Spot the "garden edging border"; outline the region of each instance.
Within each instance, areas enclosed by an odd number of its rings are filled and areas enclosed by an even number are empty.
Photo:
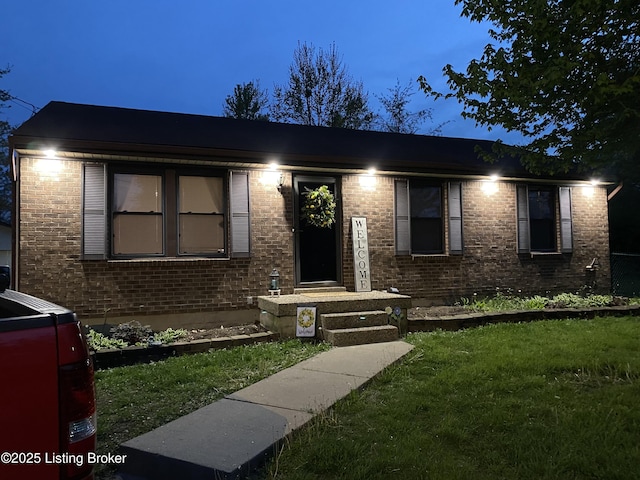
[[[439,330],[438,329],[453,331],[497,323],[512,323],[575,318],[587,319],[599,316],[622,316],[627,315],[640,316],[640,305],[627,305],[623,306],[556,309],[502,311],[500,312],[478,312],[408,320],[408,333]],[[257,333],[173,343],[159,346],[132,346],[121,349],[106,349],[90,353],[95,369],[102,369],[157,361],[181,355],[207,352],[212,349],[221,349],[277,340],[280,338],[279,334],[269,331]]]
[[[431,331],[439,329],[446,330],[458,330],[496,323],[507,323],[527,322],[539,320],[555,320],[573,318],[589,319],[599,316],[622,316],[627,315],[640,316],[640,305],[626,305],[622,306],[577,308],[530,310],[518,310],[498,312],[477,312],[466,314],[460,314],[448,316],[432,317],[408,320],[408,329],[409,333],[425,331]]]
[[[190,341],[180,341],[169,344],[156,346],[131,346],[120,349],[105,349],[95,352],[91,352],[94,368],[101,369],[130,365],[140,363],[147,363],[181,355],[207,352],[212,349],[221,349],[277,340],[279,335],[271,331],[245,334],[207,339],[201,339]]]

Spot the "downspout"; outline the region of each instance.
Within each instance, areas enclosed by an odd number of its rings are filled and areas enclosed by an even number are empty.
[[[612,192],[608,194],[607,199],[609,201],[611,201],[620,191],[623,187],[623,182],[621,181]]]
[[[19,219],[19,197],[18,193],[19,187],[19,154],[15,149],[13,145],[12,136],[9,139],[9,157],[11,161],[12,187],[12,205],[11,212],[12,234],[11,246],[12,250],[11,269],[11,281],[10,288],[17,290],[19,289],[18,275],[19,237],[20,224]]]

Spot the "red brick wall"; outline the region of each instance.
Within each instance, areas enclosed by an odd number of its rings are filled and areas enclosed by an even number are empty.
[[[73,309],[82,316],[101,317],[107,308],[110,317],[203,312],[248,308],[246,297],[266,294],[270,270],[275,267],[280,271],[284,284],[292,291],[293,277],[293,250],[290,220],[283,212],[291,210],[291,196],[280,194],[274,185],[261,183],[261,172],[250,172],[252,252],[252,258],[228,259],[154,259],[145,260],[91,261],[81,260],[81,183],[82,163],[78,161],[63,161],[61,171],[54,177],[41,175],[35,168],[37,160],[22,158],[20,168],[20,196],[19,289]],[[290,175],[284,188],[290,188]]]
[[[87,317],[101,317],[108,308],[110,317],[222,311],[247,308],[247,298],[265,294],[271,269],[279,269],[284,293],[292,293],[294,281],[293,197],[290,173],[286,173],[281,194],[273,183],[263,182],[263,172],[250,172],[252,257],[242,259],[165,259],[118,261],[81,261],[81,161],[64,161],[60,170],[53,175],[42,175],[35,169],[37,160],[22,158],[20,162],[19,251],[19,288],[23,291],[64,305]],[[609,290],[608,228],[606,190],[597,187],[591,197],[584,196],[580,187],[573,188],[574,254],[530,257],[516,254],[515,183],[499,183],[499,191],[490,196],[483,193],[480,182],[463,182],[464,254],[414,257],[395,256],[393,205],[394,182],[392,177],[377,177],[374,190],[361,186],[358,175],[342,176],[343,262],[344,285],[350,290],[354,288],[351,242],[351,216],[367,216],[372,282],[372,288],[379,290],[394,286],[416,298],[425,298],[435,302],[457,300],[461,297],[493,292],[496,288],[522,290],[526,294],[577,290],[594,280],[583,268],[598,256],[601,266],[596,277],[600,290]]]
[[[375,190],[363,189],[356,176],[343,177],[343,207],[344,231],[350,234],[344,243],[344,281],[347,288],[354,288],[350,227],[351,216],[366,216],[368,225],[372,282],[372,289],[384,289],[393,286],[415,298],[424,298],[435,302],[457,300],[462,296],[494,293],[497,289],[519,291],[526,294],[579,290],[596,282],[598,291],[610,291],[607,202],[605,188],[592,188],[592,196],[584,196],[584,187],[574,187],[572,193],[573,231],[574,250],[572,254],[537,255],[516,254],[516,202],[515,183],[497,182],[497,192],[486,194],[483,190],[481,181],[463,182],[463,227],[464,255],[395,256],[393,206],[394,186],[392,177],[378,177]],[[585,272],[585,267],[594,257],[598,257],[601,267],[595,274]]]

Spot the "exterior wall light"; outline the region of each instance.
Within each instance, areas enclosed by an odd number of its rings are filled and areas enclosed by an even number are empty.
[[[260,181],[263,185],[275,185],[278,191],[281,193],[285,178],[284,175],[278,168],[278,164],[274,162],[269,164],[268,169],[262,172],[262,175]]]
[[[489,180],[485,180],[481,182],[481,190],[487,195],[492,195],[498,192],[498,183],[499,177],[496,175],[491,175]]]
[[[281,291],[280,286],[280,275],[276,268],[273,268],[269,276],[269,292],[272,296],[275,295],[279,296]]]
[[[35,161],[34,166],[35,170],[39,173],[41,178],[46,178],[54,180],[59,180],[59,175],[63,169],[63,165],[62,161],[56,158],[54,152],[53,156],[44,158],[40,158]]]
[[[583,196],[588,197],[588,198],[593,197],[595,190],[595,188],[593,184],[584,184],[581,189]]]
[[[368,169],[366,174],[359,175],[359,183],[362,188],[366,190],[375,190],[376,184],[377,183],[376,176],[376,170],[373,168]]]

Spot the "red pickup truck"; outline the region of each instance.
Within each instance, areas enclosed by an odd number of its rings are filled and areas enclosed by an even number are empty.
[[[7,286],[6,275],[0,275],[0,389],[0,479],[79,480],[93,479],[94,465],[90,462],[96,445],[96,411],[94,374],[91,360],[80,322],[72,311],[29,295],[2,288]]]

